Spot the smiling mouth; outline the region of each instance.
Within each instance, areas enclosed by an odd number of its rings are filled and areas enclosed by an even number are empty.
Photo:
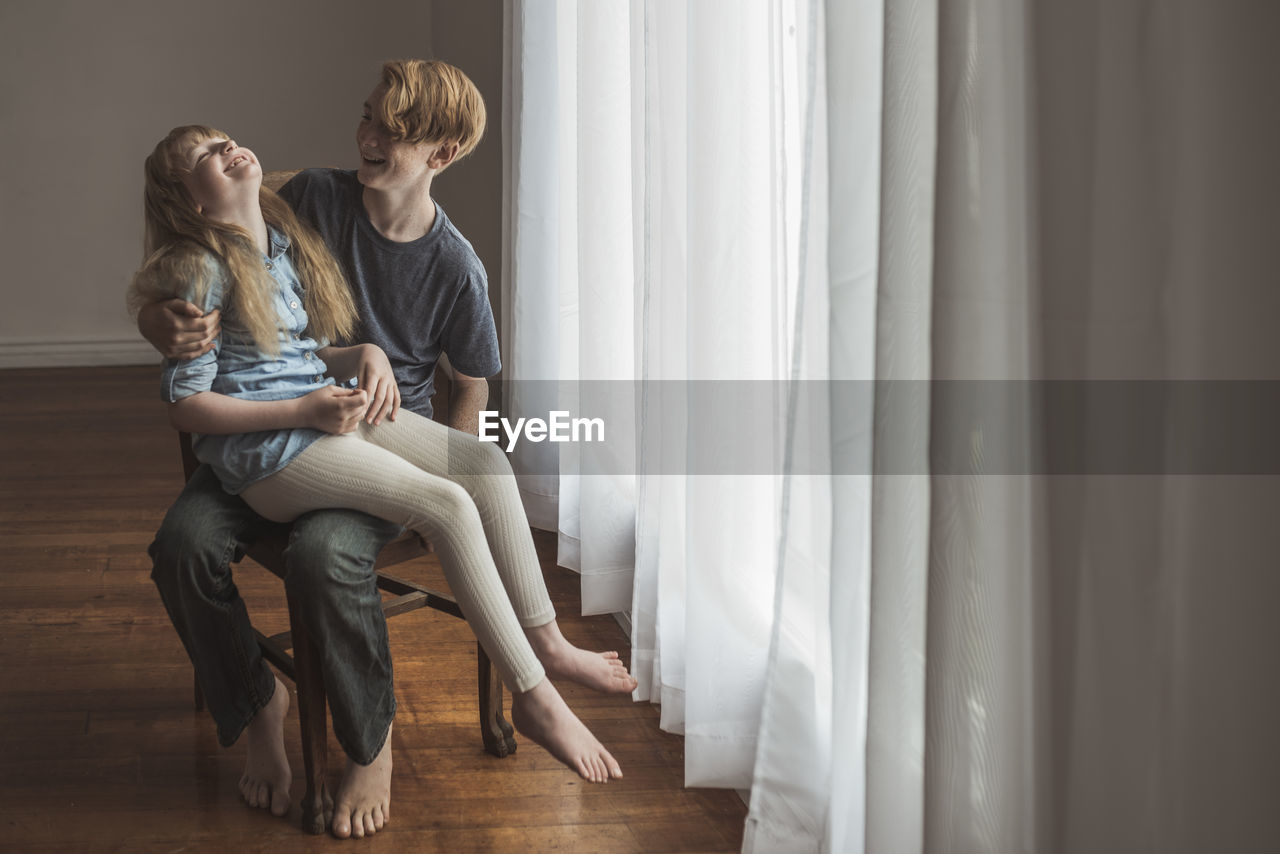
[[[239,155],[233,158],[224,171],[225,172],[229,171],[242,163],[248,162],[248,157],[244,155]]]
[[[385,159],[376,158],[362,153],[361,155],[363,162],[373,165],[380,165],[386,162]]]

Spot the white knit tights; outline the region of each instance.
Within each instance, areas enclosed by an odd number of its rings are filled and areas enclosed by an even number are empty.
[[[434,544],[451,590],[476,636],[513,692],[528,691],[546,675],[521,629],[545,624],[555,618],[510,465],[499,447],[402,409],[394,422],[387,420],[375,428],[363,423],[355,433],[327,436],[312,444],[281,471],[251,485],[241,495],[258,514],[276,521],[290,521],[308,511],[324,508],[347,508],[363,511],[410,528]]]

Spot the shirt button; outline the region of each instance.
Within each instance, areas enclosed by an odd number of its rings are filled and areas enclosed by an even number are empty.
[[[297,301],[291,301],[289,305],[291,306],[289,307],[294,309],[298,308],[298,304]]]
[[[309,351],[304,354],[304,358],[310,360],[313,356],[312,352]]]
[[[314,380],[318,383],[323,381],[323,376],[321,375],[316,375]]]

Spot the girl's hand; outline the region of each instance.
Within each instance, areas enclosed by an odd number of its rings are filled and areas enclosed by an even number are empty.
[[[330,385],[316,390],[301,398],[299,403],[303,425],[332,434],[339,435],[355,431],[369,404],[369,397],[363,389],[348,389]]]
[[[369,403],[365,418],[366,422],[375,426],[379,425],[384,417],[389,417],[394,422],[400,406],[401,396],[389,360],[381,348],[371,344],[361,345],[359,360],[355,376],[359,388],[368,394]]]

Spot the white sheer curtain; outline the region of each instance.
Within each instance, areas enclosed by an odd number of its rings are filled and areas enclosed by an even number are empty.
[[[721,1],[690,4],[538,2],[509,4],[510,239],[507,356],[512,409],[526,407],[530,379],[628,380],[637,462],[648,473],[642,478],[594,475],[599,467],[573,470],[560,459],[557,512],[536,512],[535,490],[554,497],[555,478],[527,479],[532,516],[555,519],[561,535],[560,563],[575,566],[572,544],[579,543],[585,609],[632,611],[633,667],[641,681],[638,697],[662,702],[662,726],[685,735],[687,784],[747,787],[750,783],[774,607],[785,389],[790,354],[788,308],[792,300],[798,182],[784,182],[786,156],[793,156],[796,104],[783,93],[795,84],[794,31],[787,37],[790,3]],[[729,435],[758,454],[745,469],[711,467]],[[637,570],[620,595],[601,596],[599,576],[615,569],[602,554]],[[568,396],[599,390],[601,385],[578,381]],[[537,471],[537,461],[516,459],[517,470]],[[549,454],[548,446],[529,447],[529,453]]]
[[[746,3],[512,3],[513,63],[545,49],[563,58],[573,35],[577,85],[541,88],[524,76],[513,169],[516,203],[541,181],[563,194],[567,160],[524,159],[525,135],[539,136],[571,98],[579,142],[607,112],[627,124],[628,171],[573,184],[579,212],[568,221],[513,215],[514,245],[544,249],[513,261],[513,299],[548,321],[522,329],[526,340],[558,341],[566,263],[546,264],[572,231],[580,254],[596,226],[630,228],[629,250],[612,252],[621,302],[633,307],[633,376],[642,380],[636,440],[647,474],[635,481],[634,665],[644,698],[662,702],[663,727],[685,733],[688,784],[753,786],[745,848],[769,851],[1177,852],[1266,850],[1280,754],[1273,655],[1280,646],[1276,451],[1215,431],[1226,380],[1276,380],[1280,299],[1271,264],[1280,118],[1269,109],[1280,13],[1265,4],[1082,0],[1076,3],[910,0]],[[695,474],[711,448],[701,434],[653,436],[645,426],[684,408],[691,425],[708,401],[678,379],[819,380],[781,385],[758,401],[764,446],[775,448],[782,477]],[[597,87],[587,55],[607,43],[610,89]],[[528,35],[551,11],[561,40],[552,48]],[[608,192],[614,213],[583,217],[581,199]],[[1041,380],[1076,381],[1086,404],[1063,409],[1060,387]],[[1271,398],[1250,401],[1252,423],[1276,424]],[[1159,417],[1126,402],[1153,389]],[[556,291],[528,291],[532,270]],[[573,276],[579,300],[598,285]]]

